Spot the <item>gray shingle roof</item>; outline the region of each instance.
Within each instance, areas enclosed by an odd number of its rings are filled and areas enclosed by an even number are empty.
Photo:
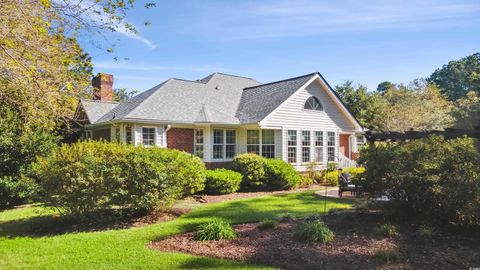
[[[90,123],[94,123],[96,122],[103,116],[114,109],[119,103],[117,102],[108,102],[96,100],[89,100],[81,99],[80,102],[85,111],[86,114]]]
[[[285,80],[248,88],[245,89],[240,102],[236,116],[241,123],[255,123],[260,121],[263,119],[295,92],[317,74],[317,73],[310,74]]]
[[[219,73],[215,73],[196,81],[190,81],[178,79],[170,79],[130,99],[119,104],[111,104],[100,108],[87,104],[86,111],[96,116],[89,118],[92,124],[106,122],[119,119],[160,121],[182,123],[224,123],[229,124],[254,123],[261,120],[276,108],[316,74],[314,73],[286,80],[265,84],[261,84],[254,79]]]

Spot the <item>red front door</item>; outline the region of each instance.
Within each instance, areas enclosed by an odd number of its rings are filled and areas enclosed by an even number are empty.
[[[340,134],[340,152],[345,156],[349,158],[350,158],[350,141],[349,139],[350,135],[348,134]]]

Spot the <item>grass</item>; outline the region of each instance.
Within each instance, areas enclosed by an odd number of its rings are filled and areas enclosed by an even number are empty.
[[[374,231],[378,236],[393,237],[397,235],[398,233],[398,227],[395,225],[390,223],[386,223],[375,227]]]
[[[394,248],[389,248],[391,249],[386,249],[380,250],[375,253],[375,257],[379,258],[379,259],[385,263],[395,263],[399,261],[399,257],[400,257],[398,250]]]
[[[265,220],[261,220],[258,225],[258,228],[266,230],[267,229],[274,229],[278,225],[278,221],[271,219],[263,219]]]
[[[312,220],[310,221],[304,221],[302,224],[298,225],[294,232],[294,237],[299,240],[307,242],[313,242],[328,243],[334,239],[334,233],[329,228],[326,224],[319,220]]]
[[[195,236],[195,240],[199,241],[220,240],[231,240],[237,237],[236,233],[231,224],[224,220],[220,218],[213,218],[212,220],[206,223],[200,225],[197,231]]]
[[[43,210],[38,206],[33,207],[43,213],[38,213],[31,207],[0,212],[0,235],[5,237],[0,238],[0,269],[106,269],[184,269],[188,268],[205,269],[267,269],[260,266],[247,265],[231,261],[201,257],[178,253],[165,253],[149,249],[145,246],[151,241],[187,231],[193,231],[201,224],[207,222],[214,217],[222,218],[231,223],[239,223],[254,222],[264,219],[273,219],[280,214],[288,212],[300,217],[319,212],[323,210],[323,199],[310,192],[294,193],[279,196],[275,195],[217,203],[195,208],[190,212],[172,221],[136,228],[95,232],[84,232],[45,236],[26,236],[26,228],[49,222],[55,224],[56,218],[51,210]],[[327,211],[331,208],[346,208],[352,206],[348,201],[329,198],[327,202]]]

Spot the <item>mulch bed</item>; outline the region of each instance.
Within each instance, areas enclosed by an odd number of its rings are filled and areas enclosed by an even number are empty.
[[[400,236],[391,238],[378,237],[373,234],[372,228],[383,221],[383,217],[379,213],[346,211],[346,212],[328,216],[326,221],[335,234],[335,240],[328,244],[309,244],[292,239],[292,232],[298,221],[281,223],[274,230],[262,230],[257,228],[257,224],[241,224],[233,226],[240,237],[234,240],[210,241],[193,241],[194,232],[174,236],[148,244],[151,248],[167,251],[174,251],[225,259],[230,259],[250,263],[278,267],[284,269],[467,269],[471,267],[480,267],[480,256],[479,239],[466,236],[446,236],[429,239],[420,238],[413,230],[402,231]],[[395,263],[386,263],[375,255],[376,251],[395,248],[399,251],[400,257],[399,261]]]

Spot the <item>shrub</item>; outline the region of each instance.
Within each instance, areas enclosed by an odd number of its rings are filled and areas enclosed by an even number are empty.
[[[296,218],[296,217],[293,213],[287,212],[288,213],[283,213],[277,216],[277,220],[280,222],[290,222],[295,220]]]
[[[265,173],[266,165],[266,159],[262,157],[255,154],[248,153],[236,156],[233,161],[233,168],[244,176],[241,184],[243,189],[250,190],[257,190],[265,188],[265,184],[266,172]]]
[[[219,218],[215,218],[207,223],[200,225],[195,235],[195,241],[221,240],[230,240],[236,238],[236,234],[229,222]]]
[[[203,162],[198,158],[183,152],[170,149],[133,147],[135,146],[97,141],[86,141],[68,145],[63,145],[47,157],[38,159],[33,168],[34,176],[41,188],[41,199],[48,205],[63,209],[67,213],[78,215],[82,215],[104,209],[114,209],[127,210],[135,212],[147,212],[159,207],[169,207],[174,200],[203,189],[205,178],[205,168]]]
[[[0,178],[0,209],[8,208],[24,203],[33,198],[36,191],[36,186],[33,182],[26,178],[16,179],[10,176],[5,176],[2,178]]]
[[[258,224],[258,228],[263,229],[272,229],[276,227],[278,223],[276,220],[268,219],[267,219],[260,221],[260,223]]]
[[[323,219],[323,215],[321,214],[310,214],[312,215],[308,215],[303,218],[304,223],[305,222],[320,221],[324,220]]]
[[[386,223],[375,227],[375,234],[376,234],[380,236],[392,237],[397,235],[398,233],[398,228],[397,226],[390,223]]]
[[[217,169],[215,170],[208,170],[206,173],[205,192],[208,194],[227,194],[236,192],[240,188],[240,184],[242,180],[242,175],[237,172],[225,169]]]
[[[285,190],[297,188],[300,183],[301,177],[292,165],[282,160],[276,159],[266,159],[266,188],[273,190]]]
[[[354,183],[356,183],[360,181],[361,177],[362,174],[365,173],[365,168],[361,167],[354,167],[350,168],[346,168],[342,170],[344,171],[342,172],[349,173],[351,177],[351,181]]]
[[[421,225],[417,230],[417,232],[419,235],[423,237],[428,238],[438,235],[438,230],[435,228],[431,226],[425,225]]]
[[[480,153],[477,149],[472,139],[462,138],[447,140],[440,136],[429,136],[431,137],[406,142],[386,144],[382,143],[362,149],[359,162],[365,166],[366,170],[361,179],[361,184],[363,189],[374,196],[385,195],[390,199],[391,208],[395,215],[404,218],[416,219],[423,223],[442,225],[469,226],[480,226],[480,165]]]
[[[326,185],[327,184],[331,186],[338,186],[339,174],[338,170],[333,170],[335,171],[322,171],[319,175],[319,180],[322,182],[326,181]]]
[[[315,180],[311,178],[304,176],[300,175],[300,180],[299,187],[309,187],[314,184],[315,184]]]
[[[399,257],[400,257],[398,250],[394,248],[389,248],[391,249],[386,249],[380,250],[375,253],[375,257],[379,258],[381,260],[386,263],[394,263],[399,261]]]
[[[328,243],[334,239],[334,233],[330,230],[326,224],[318,220],[313,220],[315,221],[304,222],[297,227],[294,232],[294,237],[297,239],[308,242],[313,242]]]

